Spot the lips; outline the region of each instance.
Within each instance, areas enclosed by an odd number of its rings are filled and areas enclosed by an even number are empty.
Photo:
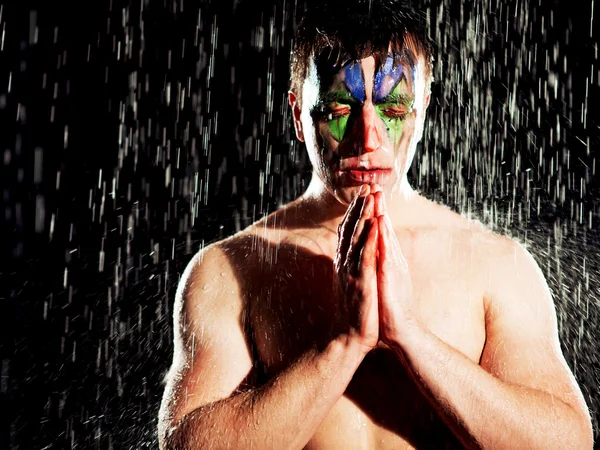
[[[391,174],[392,170],[391,169],[375,168],[367,169],[358,167],[356,168],[350,168],[338,171],[339,175],[342,181],[350,185],[356,185],[370,183],[384,184],[385,179]]]

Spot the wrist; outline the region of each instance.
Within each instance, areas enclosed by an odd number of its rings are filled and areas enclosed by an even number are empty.
[[[314,362],[320,378],[324,383],[336,378],[345,386],[349,382],[360,364],[364,356],[354,344],[344,336],[338,336],[330,341],[327,345],[316,353]]]
[[[402,329],[396,331],[391,339],[386,344],[391,348],[405,353],[419,346],[419,343],[423,341],[428,333],[429,333],[425,326],[415,317],[410,316],[403,323]]]
[[[355,369],[360,365],[365,356],[371,349],[371,348],[365,345],[356,337],[351,334],[341,334],[332,340],[328,346],[328,350],[331,355],[336,355],[346,365]]]

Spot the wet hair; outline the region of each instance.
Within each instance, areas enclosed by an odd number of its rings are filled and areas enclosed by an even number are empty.
[[[393,54],[402,55],[408,47],[415,53],[424,57],[426,68],[426,76],[431,80],[433,47],[425,29],[425,18],[423,13],[419,13],[412,9],[411,0],[312,0],[308,5],[297,31],[292,51],[290,89],[301,99],[302,85],[306,77],[311,59],[319,60],[326,59],[334,66],[341,66],[351,61],[355,62],[373,55],[378,65],[385,61],[391,49]]]

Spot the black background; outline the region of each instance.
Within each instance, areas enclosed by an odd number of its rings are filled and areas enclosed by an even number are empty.
[[[157,448],[156,417],[172,349],[171,313],[174,291],[183,268],[200,247],[237,231],[303,192],[311,174],[304,148],[294,141],[286,100],[290,43],[302,3],[294,0],[263,3],[246,1],[103,0],[92,2],[3,2],[0,17],[0,218],[0,448]],[[436,46],[435,81],[428,125],[411,173],[411,181],[421,192],[524,242],[538,261],[555,296],[562,347],[588,401],[598,437],[599,380],[598,322],[600,313],[600,220],[598,199],[600,176],[595,169],[599,145],[598,4],[592,18],[592,1],[461,1],[423,3]]]

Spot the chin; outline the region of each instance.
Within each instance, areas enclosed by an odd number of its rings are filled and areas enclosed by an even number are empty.
[[[361,188],[361,184],[357,186],[334,186],[331,191],[336,199],[342,204],[346,206],[350,205],[350,204],[359,193]]]
[[[345,183],[329,183],[329,190],[339,202],[347,206],[351,203],[358,194],[362,186],[372,184],[368,182],[361,183],[357,182]],[[375,181],[371,182],[379,185],[383,193],[388,196],[395,191],[397,177],[385,177],[388,179]]]
[[[347,207],[358,195],[362,185],[357,185],[355,186],[334,186],[330,187],[330,191],[335,198],[343,205]],[[392,194],[393,190],[393,186],[387,185],[381,185],[381,190],[386,197]]]

